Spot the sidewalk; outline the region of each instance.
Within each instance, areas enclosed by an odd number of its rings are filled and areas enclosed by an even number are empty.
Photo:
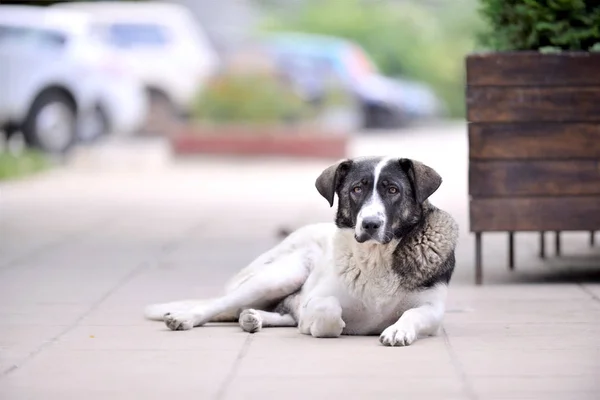
[[[250,336],[235,326],[210,326],[182,332],[169,332],[163,324],[142,319],[141,311],[147,303],[217,295],[227,277],[277,241],[274,234],[280,226],[331,220],[333,212],[313,188],[314,180],[327,162],[254,161],[213,159],[172,164],[162,159],[155,163],[146,160],[118,167],[126,152],[111,160],[112,168],[99,168],[92,162],[82,162],[21,182],[0,185],[0,399],[7,399],[162,399],[166,398],[221,399],[539,399],[600,399],[600,247],[589,250],[586,234],[564,234],[562,259],[542,263],[537,257],[537,235],[517,234],[516,272],[506,270],[506,235],[484,236],[484,287],[473,287],[473,240],[468,231],[466,139],[461,125],[444,128],[421,128],[409,133],[366,135],[355,140],[354,154],[388,153],[420,159],[440,171],[445,181],[431,201],[454,214],[462,229],[443,336],[423,339],[406,348],[380,347],[377,337],[347,337],[324,341],[301,335],[294,329],[272,328]]]

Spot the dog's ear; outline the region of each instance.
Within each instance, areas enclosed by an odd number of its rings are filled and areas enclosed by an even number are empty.
[[[399,160],[399,162],[401,167],[407,175],[411,182],[416,200],[420,204],[426,200],[438,189],[442,182],[441,176],[433,169],[420,162],[403,158]]]
[[[331,208],[333,205],[334,197],[339,185],[345,176],[351,164],[351,160],[344,159],[346,160],[341,160],[325,169],[316,180],[315,185],[318,191],[329,203]]]

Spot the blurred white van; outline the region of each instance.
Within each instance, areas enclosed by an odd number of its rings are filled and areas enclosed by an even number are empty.
[[[203,30],[186,7],[177,4],[155,1],[133,2],[121,1],[117,2],[101,1],[92,2],[60,3],[52,7],[77,10],[87,12],[93,18],[95,30],[100,40],[115,50],[118,55],[145,85],[150,101],[150,114],[154,120],[189,115],[193,99],[206,82],[209,77],[216,72],[219,63],[218,56]],[[148,128],[155,128],[155,124],[150,122]]]
[[[147,102],[143,86],[134,76],[128,74],[103,45],[96,43],[91,35],[87,14],[74,11],[53,9],[44,7],[0,5],[0,129],[9,135],[18,131],[22,132],[28,145],[53,153],[65,152],[75,142],[95,138],[110,130],[126,133],[139,130],[146,116]]]

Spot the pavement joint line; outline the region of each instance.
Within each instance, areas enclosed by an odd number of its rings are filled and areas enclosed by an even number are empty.
[[[0,373],[0,380],[23,366],[45,349],[58,341],[63,336],[68,333],[73,329],[86,317],[99,307],[98,306],[117,290],[123,286],[144,269],[146,268],[149,263],[147,261],[143,261],[115,285],[104,294],[90,306],[90,308],[81,315],[72,323],[56,335],[43,343],[30,353],[26,357],[19,365],[15,364]]]
[[[584,283],[580,282],[577,282],[577,284],[581,290],[591,297],[591,299],[595,301],[596,302],[600,303],[600,297],[586,287]]]
[[[575,285],[577,286],[595,302],[596,302],[600,303],[600,297],[586,287],[584,282],[579,281],[575,281]],[[547,265],[543,265],[545,266],[547,270],[552,270]],[[574,268],[567,269],[571,272],[573,272]]]
[[[231,369],[221,384],[217,393],[215,396],[215,400],[222,400],[224,397],[230,385],[236,377],[238,369],[241,363],[247,354],[249,350],[251,344],[253,340],[254,334],[249,333],[241,348],[239,353]]]
[[[200,223],[196,224],[189,229],[185,229],[185,233],[174,240],[167,241],[160,246],[161,252],[150,260],[143,260],[124,277],[92,304],[87,311],[86,311],[64,329],[55,336],[44,342],[31,352],[18,364],[13,365],[0,372],[0,381],[7,376],[25,365],[43,351],[58,341],[62,337],[78,326],[80,322],[94,311],[107,299],[118,290],[134,278],[145,270],[159,263],[163,257],[176,250],[185,240],[190,234],[204,225],[203,221]]]
[[[0,273],[13,269],[24,261],[40,256],[44,252],[60,247],[67,243],[73,243],[82,240],[86,237],[86,233],[93,231],[98,227],[112,222],[118,218],[114,214],[113,216],[102,218],[95,221],[91,224],[64,235],[58,239],[40,246],[24,254],[19,255],[8,261],[0,265]]]
[[[464,393],[469,400],[479,400],[479,399],[468,379],[467,375],[451,344],[449,337],[444,327],[442,327],[442,331],[443,335],[444,343],[449,355],[454,368],[458,375],[461,382],[462,389]]]

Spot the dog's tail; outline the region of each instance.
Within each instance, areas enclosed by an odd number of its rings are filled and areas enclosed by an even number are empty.
[[[190,311],[192,308],[204,305],[211,301],[211,299],[204,300],[188,300],[166,303],[149,305],[145,308],[144,313],[145,318],[157,321],[163,321],[165,314],[170,313]],[[211,322],[237,322],[239,317],[238,312],[226,312],[216,316],[209,321]]]

